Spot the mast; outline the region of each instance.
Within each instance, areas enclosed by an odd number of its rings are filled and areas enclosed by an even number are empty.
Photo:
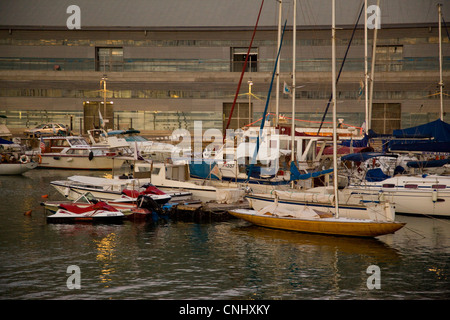
[[[237,98],[239,94],[240,89],[244,73],[247,66],[248,60],[250,53],[252,45],[256,32],[260,17],[264,2],[264,0],[262,0],[260,8],[255,26],[253,32],[251,40],[248,49],[247,53],[241,73],[238,85],[233,102],[227,124],[223,133],[223,141],[225,141],[226,136],[226,132],[229,127],[231,119],[236,103]]]
[[[368,132],[369,124],[369,114],[368,93],[368,77],[369,79],[368,72],[368,40],[367,19],[367,0],[365,0],[365,6],[364,4],[365,9],[364,28],[364,33],[365,43],[364,47],[365,53],[364,57],[365,73],[364,77],[365,79],[365,122],[366,132]]]
[[[339,217],[338,190],[338,183],[337,160],[337,126],[336,119],[337,121],[336,108],[336,65],[335,67],[336,59],[336,54],[335,35],[336,31],[335,22],[335,0],[332,0],[332,92],[333,114],[333,166],[334,176],[333,180],[334,184],[335,206],[336,211],[334,216],[337,218]]]
[[[276,128],[278,126],[279,116],[279,94],[280,88],[279,90],[280,84],[280,63],[279,60],[277,64],[276,79],[276,116],[274,124]],[[277,43],[277,47],[278,49],[280,45],[281,31],[281,25],[282,5],[282,0],[278,0],[279,3],[278,8],[279,6],[278,19],[278,34]]]
[[[291,161],[294,161],[295,157],[295,106],[296,84],[296,16],[296,12],[297,0],[294,0],[293,15],[293,56],[292,75],[293,79],[292,86],[292,113],[291,136]]]
[[[369,114],[368,119],[369,123],[367,124],[366,125],[366,133],[371,127],[372,112],[373,96],[374,77],[375,69],[376,52],[377,32],[378,28],[374,27],[374,35],[372,47],[372,51],[371,70],[370,77],[369,82],[370,80],[369,97]],[[377,0],[377,6],[379,9],[380,5],[380,0]],[[377,18],[375,19],[378,19],[378,15]]]
[[[441,24],[442,14],[441,10],[442,4],[438,4],[439,26],[439,57],[440,77],[439,85],[440,95],[440,118],[442,122],[444,120],[443,101],[443,84],[442,63],[442,45]]]

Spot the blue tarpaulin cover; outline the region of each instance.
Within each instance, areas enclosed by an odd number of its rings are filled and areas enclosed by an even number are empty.
[[[422,125],[405,129],[397,130],[393,130],[393,136],[398,139],[430,139],[428,140],[393,140],[389,142],[389,149],[393,151],[409,151],[432,152],[450,152],[450,124],[449,124],[439,119],[432,122]]]
[[[329,169],[321,171],[313,172],[305,174],[301,174],[298,169],[294,162],[292,160],[290,168],[290,181],[299,180],[305,180],[307,179],[319,177],[319,176],[333,172],[333,169]]]
[[[391,177],[387,175],[379,168],[374,168],[376,169],[372,169],[368,170],[365,177],[367,181],[372,182],[377,182],[382,181],[388,178],[390,178]]]
[[[363,162],[367,160],[375,157],[386,156],[393,157],[397,157],[397,155],[381,153],[379,152],[366,152],[362,153],[354,153],[342,156],[340,160],[346,161],[344,160],[358,162]]]
[[[450,142],[450,124],[449,124],[439,119],[434,121],[421,125],[404,129],[394,130],[393,133],[394,137],[399,138],[433,138],[434,141],[439,142]]]

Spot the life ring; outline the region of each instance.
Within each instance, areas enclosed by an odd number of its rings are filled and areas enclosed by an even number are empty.
[[[22,164],[24,164],[28,162],[29,162],[29,160],[28,156],[24,155],[22,155],[19,160]]]

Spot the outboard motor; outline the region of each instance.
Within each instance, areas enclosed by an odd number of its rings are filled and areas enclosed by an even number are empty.
[[[136,202],[139,208],[142,208],[147,209],[154,212],[158,214],[163,214],[163,211],[161,205],[159,204],[154,200],[153,200],[151,196],[147,195],[139,195]]]

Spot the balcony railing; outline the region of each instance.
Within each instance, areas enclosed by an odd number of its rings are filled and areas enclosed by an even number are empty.
[[[242,61],[232,67],[232,62],[228,60],[212,59],[204,60],[198,59],[125,59],[122,64],[121,62],[107,68],[107,72],[223,72],[242,71]],[[10,58],[0,57],[0,70],[17,70],[74,71],[103,71],[103,67],[96,66],[96,59],[74,58]],[[439,62],[437,57],[410,57],[397,60],[382,61],[376,60],[376,71],[386,71],[390,72],[422,70],[439,70]],[[331,72],[331,59],[298,59],[296,65],[297,71],[312,72]],[[250,64],[247,69],[247,72],[269,72],[273,71],[274,60],[260,60]],[[344,68],[345,71],[364,71],[364,59],[357,59],[347,59]],[[291,72],[292,62],[288,60],[281,60],[280,65],[281,72]],[[443,58],[443,70],[450,70],[450,56]],[[337,65],[339,66],[343,60],[337,59]]]

